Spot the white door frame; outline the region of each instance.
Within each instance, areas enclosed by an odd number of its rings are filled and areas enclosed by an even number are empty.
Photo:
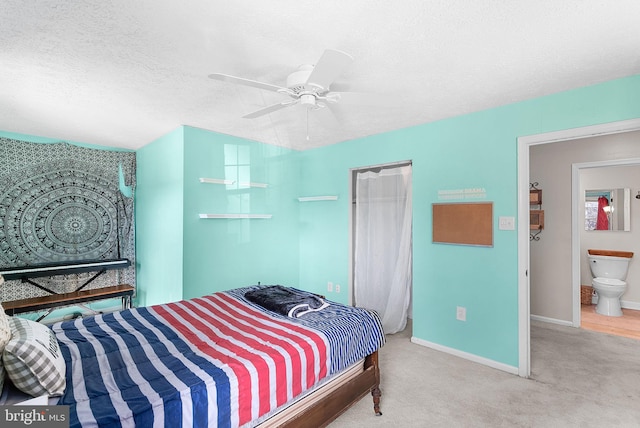
[[[528,273],[529,267],[529,179],[529,151],[531,146],[596,136],[635,131],[640,130],[640,119],[627,120],[526,136],[517,138],[518,174],[518,325],[518,344],[519,352],[518,375],[524,377],[529,377],[531,372],[530,349],[530,286]],[[577,221],[573,217],[572,224],[572,283],[574,300],[573,313],[573,319],[574,325],[579,325],[579,301],[577,297],[580,293],[579,250],[579,234]],[[572,203],[573,211],[577,210],[577,192],[572,191]],[[577,211],[571,215],[577,216]]]

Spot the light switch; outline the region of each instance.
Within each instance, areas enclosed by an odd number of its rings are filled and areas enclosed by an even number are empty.
[[[499,219],[499,229],[502,230],[515,230],[515,217],[511,216],[500,216]]]

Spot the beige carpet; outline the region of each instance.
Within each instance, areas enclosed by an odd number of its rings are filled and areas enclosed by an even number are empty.
[[[382,416],[377,417],[373,414],[371,397],[367,396],[332,423],[330,428],[380,427],[640,427],[640,341],[540,322],[533,322],[531,332],[532,364],[532,379],[526,379],[418,345],[410,343],[410,329],[387,337],[388,342],[380,352],[381,366]]]

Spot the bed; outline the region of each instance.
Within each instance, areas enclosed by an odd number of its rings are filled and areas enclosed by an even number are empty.
[[[379,318],[374,312],[331,302],[320,310],[308,310],[298,317],[277,313],[247,298],[251,293],[264,292],[270,286],[258,285],[213,294],[185,301],[139,308],[58,323],[51,326],[66,366],[66,386],[60,398],[51,398],[49,402],[69,406],[70,427],[101,426],[209,426],[213,427],[324,426],[365,395],[372,393],[374,414],[380,415],[380,376],[377,351],[384,343],[384,336]],[[298,294],[313,295],[294,289]]]

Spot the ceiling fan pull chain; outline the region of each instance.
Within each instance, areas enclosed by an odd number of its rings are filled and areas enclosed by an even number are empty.
[[[306,112],[306,140],[309,141],[309,110],[307,107]]]

